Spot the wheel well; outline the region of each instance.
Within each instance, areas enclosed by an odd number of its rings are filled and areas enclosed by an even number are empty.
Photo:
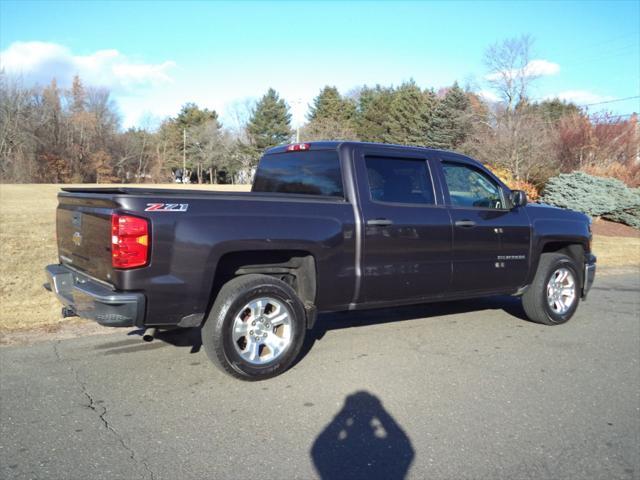
[[[259,274],[270,275],[283,281],[292,287],[305,305],[315,304],[316,292],[316,266],[314,257],[308,252],[291,250],[278,250],[274,251],[244,251],[225,254],[218,263],[214,280],[211,299],[215,299],[223,285],[232,279],[240,275],[253,274]]]
[[[584,274],[582,266],[584,265],[585,249],[583,245],[579,243],[561,242],[550,242],[545,244],[541,253],[559,253],[567,255],[576,262],[580,279],[580,285],[584,283],[583,274]]]
[[[566,255],[574,259],[579,266],[583,264],[585,251],[583,245],[578,243],[558,242],[550,242],[545,244],[541,253],[561,253]]]

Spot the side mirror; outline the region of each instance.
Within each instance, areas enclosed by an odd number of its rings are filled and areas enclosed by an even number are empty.
[[[527,203],[527,197],[525,192],[521,190],[513,190],[511,193],[510,197],[511,203],[513,208],[522,207],[526,205]]]

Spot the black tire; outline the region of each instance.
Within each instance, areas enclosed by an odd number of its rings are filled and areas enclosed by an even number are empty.
[[[527,317],[532,321],[547,325],[557,325],[562,324],[570,320],[577,308],[580,300],[581,284],[581,277],[575,261],[570,257],[566,255],[557,253],[544,253],[541,256],[534,280],[522,297],[522,304]],[[557,271],[562,268],[569,270],[573,276],[574,282],[574,299],[567,311],[560,314],[552,309],[547,299],[547,286],[552,276]]]
[[[206,354],[213,364],[226,373],[243,380],[253,381],[267,379],[280,374],[287,370],[295,360],[303,344],[306,332],[305,312],[303,304],[293,289],[281,280],[266,275],[250,274],[234,278],[222,287],[202,328],[202,341]],[[250,302],[261,297],[269,297],[281,302],[284,307],[288,309],[291,330],[289,343],[279,356],[272,361],[259,365],[253,364],[243,358],[235,347],[232,330],[236,316],[240,314],[241,309]]]

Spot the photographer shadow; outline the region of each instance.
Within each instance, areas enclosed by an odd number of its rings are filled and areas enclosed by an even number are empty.
[[[385,409],[378,398],[365,391],[360,391],[347,397],[341,410],[318,436],[314,442],[310,453],[316,469],[321,479],[375,479],[398,480],[405,478],[415,455],[410,439]]]

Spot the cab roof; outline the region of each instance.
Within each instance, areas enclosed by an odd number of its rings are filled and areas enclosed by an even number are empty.
[[[445,152],[457,155],[460,155],[455,152],[444,150],[425,147],[405,145],[370,142],[348,141],[314,141],[310,142],[300,142],[275,146],[270,148],[265,151],[265,154],[280,153],[287,152],[290,147],[294,145],[308,145],[308,148],[303,151],[312,150],[322,150],[337,149],[343,146],[364,146],[382,148],[396,149],[400,148],[404,149],[419,150],[433,152]]]

